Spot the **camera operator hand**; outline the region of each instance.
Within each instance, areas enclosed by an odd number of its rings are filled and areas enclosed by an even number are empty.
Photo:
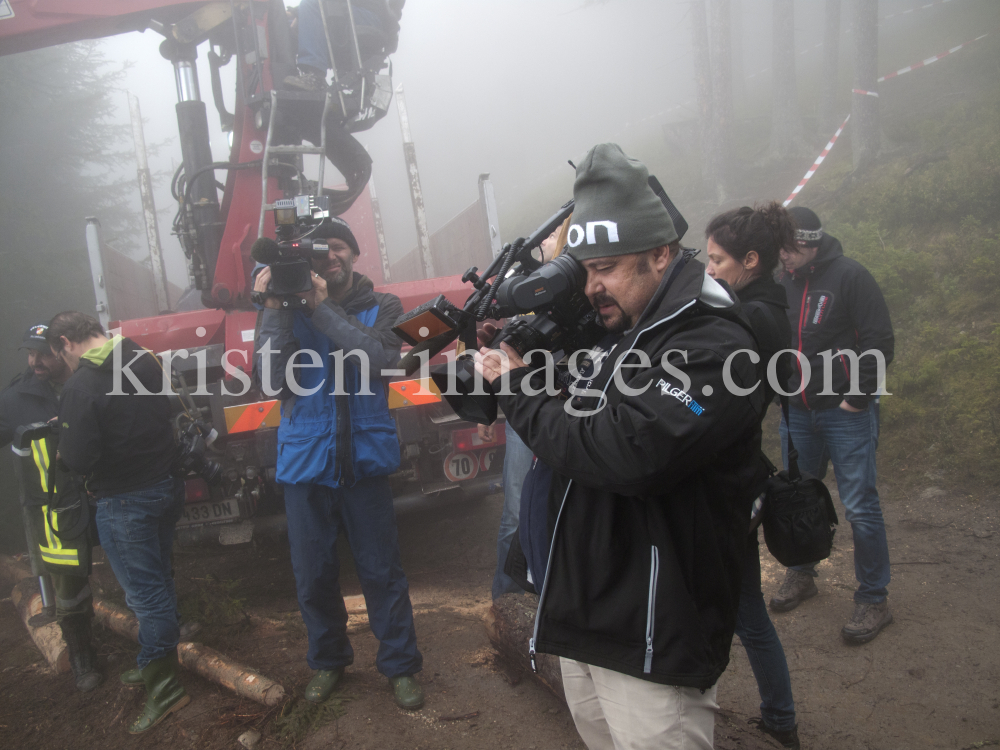
[[[310,310],[314,310],[324,301],[329,297],[327,280],[315,272],[312,272],[311,278],[312,282],[312,291],[297,295],[306,300],[306,303]]]
[[[271,280],[271,268],[266,266],[257,273],[254,285],[254,291],[262,293],[266,293]],[[279,301],[276,297],[268,296],[264,300],[264,307],[272,309],[282,309]]]
[[[491,349],[483,347],[474,355],[475,363],[475,369],[492,385],[494,381],[509,371],[527,366],[518,353],[506,343],[501,343],[501,350]]]

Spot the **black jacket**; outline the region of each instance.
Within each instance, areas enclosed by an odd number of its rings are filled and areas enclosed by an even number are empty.
[[[824,233],[814,262],[792,272],[783,272],[778,280],[786,290],[789,303],[788,316],[792,331],[791,346],[804,354],[810,365],[810,378],[803,392],[789,401],[795,407],[814,410],[836,408],[844,399],[852,406],[862,409],[874,398],[879,387],[876,360],[872,355],[864,356],[855,366],[846,353],[860,354],[869,350],[881,351],[887,368],[894,356],[894,335],[888,309],[880,289],[871,274],[858,262],[844,256],[840,241]],[[833,395],[819,395],[824,389],[824,360],[820,353],[833,353],[830,369]],[[797,362],[793,364],[789,391],[799,390],[802,379],[802,367]],[[849,395],[851,374],[854,369],[860,394]]]
[[[0,446],[5,446],[13,441],[15,430],[20,426],[49,420],[58,415],[59,401],[55,391],[48,382],[40,380],[29,370],[12,382],[9,387],[0,392]]]
[[[87,490],[99,497],[121,493],[146,487],[168,476],[176,454],[169,400],[163,393],[162,372],[153,354],[128,339],[116,336],[102,350],[91,350],[80,359],[79,367],[64,385],[59,411],[59,451],[63,461],[72,471],[87,476]],[[111,395],[115,387],[115,348],[120,350],[122,368],[131,364],[130,371],[148,394],[142,394],[124,371],[119,375],[120,394]]]
[[[788,320],[788,303],[785,289],[768,274],[755,279],[737,293],[743,310],[746,314],[757,340],[761,359],[762,377],[761,387],[765,390],[766,404],[770,404],[776,395],[767,373],[768,364],[777,352],[787,349],[791,336],[791,329]],[[788,385],[793,359],[789,353],[777,358],[775,365],[775,375],[778,383],[785,392],[789,392]]]
[[[735,624],[752,491],[765,472],[759,457],[762,390],[746,398],[731,395],[722,377],[725,360],[738,349],[755,349],[752,337],[737,320],[738,306],[695,260],[688,260],[671,284],[669,272],[635,327],[614,347],[580,403],[591,416],[570,416],[558,397],[524,395],[521,382],[527,368],[510,373],[511,395],[498,397],[508,422],[540,459],[554,470],[548,501],[558,507],[546,576],[540,597],[532,648],[659,683],[708,689],[727,667]],[[756,382],[758,372],[747,356],[738,356],[732,363],[732,379],[740,389]],[[652,365],[635,367],[637,348],[648,354]],[[643,390],[642,395],[627,395],[612,375],[617,371],[626,388]],[[619,357],[632,348],[626,367],[618,367]],[[688,352],[672,354],[665,368],[661,359],[670,349]],[[607,405],[596,411],[603,391]]]

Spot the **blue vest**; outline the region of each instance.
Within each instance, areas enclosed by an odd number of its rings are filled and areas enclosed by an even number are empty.
[[[334,488],[353,486],[358,479],[392,474],[400,466],[400,454],[395,423],[389,412],[384,384],[380,378],[372,378],[368,386],[369,395],[361,395],[361,374],[358,365],[350,358],[344,358],[341,391],[344,395],[332,395],[337,388],[335,360],[329,353],[337,347],[311,324],[303,313],[296,311],[293,330],[301,350],[314,350],[324,366],[295,368],[296,380],[303,393],[320,386],[314,394],[299,396],[282,404],[282,417],[278,430],[278,450],[276,481],[285,484],[320,484]],[[376,305],[356,316],[364,326],[373,327],[380,307]],[[308,354],[296,358],[297,363],[311,364]]]

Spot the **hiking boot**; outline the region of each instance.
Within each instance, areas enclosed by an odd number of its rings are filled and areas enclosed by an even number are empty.
[[[132,734],[138,734],[147,731],[164,719],[170,714],[179,710],[190,702],[190,698],[177,676],[179,669],[177,654],[175,650],[168,656],[152,661],[140,671],[147,694],[147,700],[142,712],[131,724],[128,731]]]
[[[333,692],[343,676],[344,672],[343,668],[332,670],[319,670],[310,681],[307,685],[304,696],[307,701],[314,703],[321,703],[328,699]]]
[[[138,687],[143,686],[144,683],[142,675],[142,670],[136,667],[120,674],[120,682],[124,685],[130,687]]]
[[[91,644],[91,615],[78,613],[65,616],[59,623],[68,652],[69,662],[75,678],[76,688],[82,692],[88,692],[98,686],[102,682],[103,676],[97,669],[95,663],[96,655]]]
[[[796,750],[800,750],[800,743],[797,731],[797,725],[789,730],[779,730],[768,727],[762,718],[750,718],[748,723],[759,731],[773,738],[784,747]]]
[[[393,691],[396,704],[401,708],[408,710],[416,710],[422,708],[424,704],[424,692],[422,688],[412,675],[404,675],[388,679]]]
[[[296,76],[287,76],[283,82],[284,86],[291,89],[308,92],[323,92],[327,87],[324,72],[308,67],[300,67],[300,73]]]
[[[770,609],[775,612],[786,612],[792,610],[802,602],[814,596],[818,593],[814,578],[811,574],[787,568],[785,579],[775,596],[770,601]]]
[[[851,619],[843,628],[841,632],[843,639],[850,644],[861,644],[869,642],[877,636],[881,629],[893,622],[893,617],[888,607],[887,600],[877,603],[856,603],[855,611]]]

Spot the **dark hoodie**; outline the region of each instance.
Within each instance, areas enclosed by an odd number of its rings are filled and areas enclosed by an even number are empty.
[[[756,349],[752,337],[738,321],[739,307],[718,283],[706,276],[703,263],[689,258],[670,284],[673,265],[636,326],[615,345],[602,367],[573,405],[591,415],[569,415],[564,400],[544,395],[544,374],[534,375],[537,396],[522,391],[527,368],[510,372],[510,395],[497,397],[510,425],[553,474],[548,498],[556,517],[531,647],[538,651],[563,656],[653,682],[706,689],[715,684],[728,662],[740,592],[740,578],[753,492],[764,472],[759,456],[762,390],[744,398],[730,393],[723,376],[725,361],[739,349]],[[737,387],[746,388],[757,380],[757,370],[746,355],[733,358],[731,376]],[[634,352],[623,367],[617,362],[628,350],[643,350],[651,366],[641,366]],[[666,368],[662,359],[673,349],[686,354],[673,353]]]
[[[176,453],[168,395],[160,395],[163,388],[162,372],[152,353],[126,338],[115,336],[102,347],[88,351],[81,357],[78,368],[64,386],[59,411],[59,452],[64,463],[73,471],[87,476],[87,490],[99,497],[118,494],[144,488],[169,476]],[[119,375],[120,393],[114,394],[116,359],[124,370]],[[148,393],[143,395],[124,371],[125,366]]]
[[[894,337],[890,315],[881,291],[871,274],[858,262],[844,256],[841,243],[832,236],[824,234],[813,262],[792,272],[783,272],[778,280],[786,290],[789,304],[788,315],[792,333],[791,346],[804,354],[810,365],[809,381],[801,394],[790,399],[790,403],[798,408],[816,410],[837,408],[844,399],[853,407],[864,409],[875,396],[879,385],[876,360],[872,355],[865,356],[855,365],[847,353],[859,354],[869,350],[881,351],[887,368],[893,359]],[[824,358],[819,355],[827,352],[834,354],[830,364],[832,393],[820,395],[824,388]],[[794,392],[799,389],[803,374],[801,364],[796,362],[792,367],[789,391]],[[850,395],[852,373],[857,378],[860,394]]]
[[[787,314],[789,306],[785,289],[768,274],[753,280],[737,293],[744,311],[748,318],[758,342],[762,369],[762,385],[767,396],[766,403],[770,404],[777,392],[772,388],[766,367],[776,353],[787,348],[791,335]],[[786,393],[793,360],[789,353],[778,358],[775,364],[775,374],[778,384]]]

